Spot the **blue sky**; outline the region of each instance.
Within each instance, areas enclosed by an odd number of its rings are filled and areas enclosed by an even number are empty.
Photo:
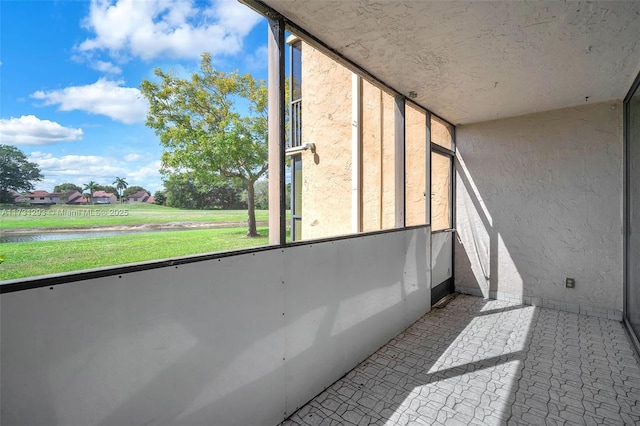
[[[138,90],[143,79],[153,79],[153,69],[159,67],[184,76],[198,69],[200,54],[210,51],[215,67],[222,72],[238,69],[241,73],[249,72],[256,78],[266,79],[266,46],[267,22],[261,16],[234,0],[193,1],[185,0],[135,0],[53,1],[1,0],[0,8],[0,143],[16,146],[40,167],[46,178],[35,187],[50,191],[59,183],[68,182],[83,185],[91,180],[109,186],[117,176],[125,178],[130,185],[141,185],[153,193],[163,187],[159,172],[161,149],[158,137],[144,125],[148,105]]]

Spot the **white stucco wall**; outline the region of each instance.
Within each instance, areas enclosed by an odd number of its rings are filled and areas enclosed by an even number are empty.
[[[430,310],[430,227],[424,227],[293,247],[271,249],[198,262],[0,294],[0,365],[1,387],[0,409],[2,425],[157,425],[274,426]]]
[[[431,275],[432,279],[431,288],[434,288],[451,278],[452,274],[452,256],[453,232],[449,231],[433,233],[431,237],[431,247],[432,271]]]
[[[456,288],[460,291],[497,298],[511,298],[528,303],[599,316],[620,319],[622,308],[622,102],[612,101],[457,127],[457,195]],[[576,278],[576,287],[570,290],[565,287],[565,277]]]

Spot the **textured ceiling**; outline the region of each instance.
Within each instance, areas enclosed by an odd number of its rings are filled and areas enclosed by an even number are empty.
[[[582,104],[623,98],[640,70],[640,2],[475,2],[422,1],[390,0],[386,1],[342,0],[313,1],[307,0],[262,0],[268,5],[317,38],[404,95],[417,92],[416,102],[455,124],[471,123]]]

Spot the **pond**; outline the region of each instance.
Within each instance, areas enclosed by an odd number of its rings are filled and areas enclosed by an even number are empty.
[[[97,231],[75,232],[50,232],[42,233],[8,234],[0,233],[0,243],[34,242],[41,241],[66,240],[70,239],[89,238],[115,236],[141,233],[156,232],[159,231],[142,230],[140,231],[124,230],[118,231]]]

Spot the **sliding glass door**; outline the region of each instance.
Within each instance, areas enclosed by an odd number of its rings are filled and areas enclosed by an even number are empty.
[[[628,322],[637,337],[640,338],[640,90],[639,86],[640,80],[640,75],[635,84],[635,91],[625,100],[625,122],[627,135],[626,142],[626,212],[627,221],[626,232],[626,287],[625,314]]]

